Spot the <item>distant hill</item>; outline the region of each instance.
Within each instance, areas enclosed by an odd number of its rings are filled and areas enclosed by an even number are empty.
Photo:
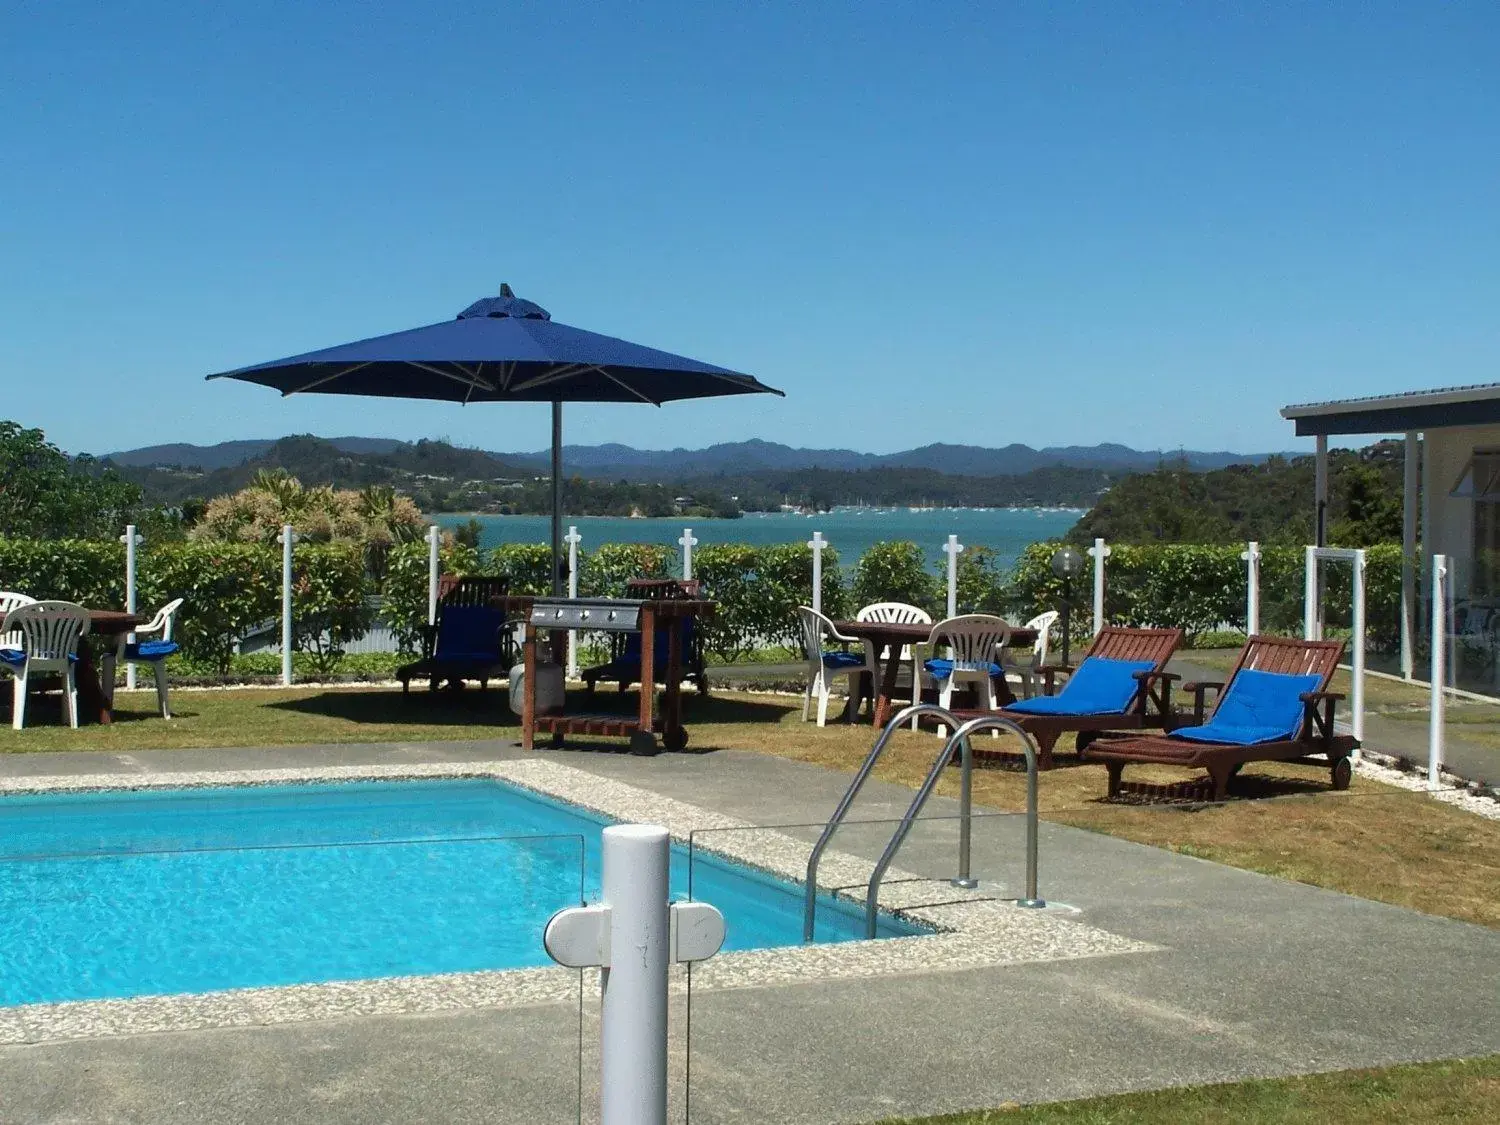
[[[170,466],[208,470],[232,468],[260,455],[283,439],[244,439],[205,446],[183,443],[156,445],[107,454],[106,458],[119,466]],[[366,454],[389,453],[404,443],[394,439],[357,437],[336,437],[320,440],[344,452]]]
[[[590,477],[655,481],[762,471],[794,471],[815,469],[851,472],[889,467],[916,469],[973,477],[1014,476],[1054,467],[1101,469],[1115,472],[1152,470],[1162,463],[1183,464],[1194,470],[1220,469],[1233,464],[1262,464],[1270,454],[1238,454],[1225,451],[1137,450],[1118,444],[1035,448],[1019,443],[996,448],[969,445],[935,444],[891,454],[869,454],[846,449],[811,449],[758,440],[713,445],[703,449],[641,450],[618,443],[564,447],[565,471]],[[232,441],[206,447],[182,443],[153,446],[108,454],[108,459],[120,466],[171,466],[208,471],[230,469],[262,456],[277,442],[271,439]],[[391,439],[352,437],[317,439],[345,454],[387,455],[412,446]],[[545,473],[550,463],[549,450],[513,453],[473,453],[516,468]]]

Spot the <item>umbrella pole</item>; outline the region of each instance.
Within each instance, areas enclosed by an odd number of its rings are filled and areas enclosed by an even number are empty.
[[[562,596],[565,586],[562,558],[562,403],[554,400],[552,407],[551,484],[552,489],[551,534],[551,545],[552,575],[551,592],[554,597]]]

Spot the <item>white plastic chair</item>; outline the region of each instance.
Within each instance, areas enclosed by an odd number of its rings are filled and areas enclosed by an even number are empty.
[[[12,728],[18,730],[23,729],[27,693],[32,674],[57,674],[62,678],[65,704],[71,728],[79,725],[76,682],[76,665],[79,640],[88,631],[90,620],[88,609],[72,603],[59,601],[38,601],[16,607],[9,612],[0,626],[0,634],[18,633],[21,641],[19,649],[0,649],[0,660],[8,666],[15,679],[13,693]]]
[[[994,676],[1003,675],[1003,669],[995,661],[996,649],[1004,646],[1009,636],[1011,626],[1001,618],[989,615],[971,614],[947,619],[935,625],[930,633],[929,644],[933,653],[944,647],[950,654],[946,657],[932,657],[924,661],[923,667],[927,677],[938,691],[940,706],[949,708],[954,687],[959,683],[974,683],[985,708],[992,711],[998,710],[998,699],[994,687]],[[939,726],[939,736],[946,736],[946,727]]]
[[[865,663],[861,657],[846,651],[825,651],[823,647],[825,639],[835,643],[856,644],[858,639],[842,636],[829,618],[807,606],[799,606],[798,611],[802,632],[802,641],[808,664],[808,685],[804,698],[802,717],[804,722],[808,720],[811,701],[814,693],[818,695],[817,726],[825,727],[831,683],[832,676],[843,675],[853,678],[865,672]],[[855,686],[851,682],[848,694],[853,698]]]
[[[179,597],[163,606],[147,624],[135,630],[136,641],[130,643],[125,635],[121,637],[116,649],[104,657],[102,669],[105,693],[109,707],[113,706],[117,662],[151,665],[154,674],[159,710],[164,719],[171,719],[168,701],[168,685],[165,664],[167,658],[179,651],[180,647],[172,638],[175,616],[185,600]]]
[[[1024,629],[1037,630],[1037,637],[1029,654],[1019,655],[1011,648],[1002,649],[999,654],[999,660],[1007,674],[1016,674],[1022,683],[1024,697],[1031,698],[1036,692],[1035,677],[1036,671],[1046,663],[1050,640],[1050,631],[1059,616],[1059,611],[1047,611],[1026,622]]]
[[[14,609],[23,605],[33,604],[37,600],[23,593],[8,591],[0,591],[0,623]],[[0,632],[0,649],[19,649],[22,643],[19,632]],[[0,662],[0,670],[4,670],[10,666]]]
[[[856,620],[895,623],[932,624],[932,616],[920,607],[898,602],[881,602],[865,606],[856,613]],[[902,646],[900,660],[911,665],[912,703],[920,701],[921,676],[919,664],[927,655],[926,645]],[[876,644],[866,639],[865,644],[865,664],[873,685],[879,685],[883,673]],[[912,719],[912,730],[918,729],[918,719]]]

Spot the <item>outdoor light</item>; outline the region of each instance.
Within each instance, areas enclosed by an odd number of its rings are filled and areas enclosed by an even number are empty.
[[[1082,555],[1073,547],[1064,545],[1053,554],[1050,561],[1050,567],[1055,576],[1062,580],[1063,588],[1063,597],[1061,609],[1062,653],[1062,665],[1067,666],[1070,660],[1070,625],[1071,583],[1073,578],[1083,572],[1084,561]]]

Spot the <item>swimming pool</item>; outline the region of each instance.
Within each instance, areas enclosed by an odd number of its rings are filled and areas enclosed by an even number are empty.
[[[540,934],[552,912],[598,896],[600,834],[608,819],[500,780],[450,779],[22,795],[0,801],[0,1005],[212,991],[221,989],[549,965]],[[802,893],[797,885],[698,850],[691,861],[692,895],[720,907],[727,919],[726,951],[800,945]],[[819,901],[819,943],[862,938],[862,913],[852,904],[826,896]],[[686,897],[690,873],[687,848],[673,844],[673,897]],[[930,932],[894,916],[881,917],[881,937]]]

